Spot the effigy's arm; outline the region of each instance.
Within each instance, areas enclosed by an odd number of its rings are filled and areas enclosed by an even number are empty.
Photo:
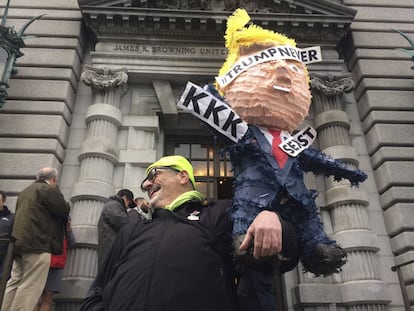
[[[298,157],[301,167],[304,171],[308,172],[312,172],[316,175],[333,176],[335,181],[339,181],[342,179],[346,179],[350,181],[353,186],[359,185],[359,184],[367,179],[367,174],[359,169],[353,169],[347,166],[346,164],[339,160],[334,159],[322,152],[312,148],[310,148],[303,151]]]

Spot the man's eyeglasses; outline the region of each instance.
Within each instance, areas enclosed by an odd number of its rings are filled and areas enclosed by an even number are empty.
[[[144,186],[144,184],[147,180],[148,181],[152,183],[156,179],[158,175],[158,171],[167,170],[171,170],[176,172],[180,172],[180,171],[171,167],[153,167],[149,172],[146,177],[142,182],[140,188],[141,186],[141,189],[144,193],[147,192],[148,188]]]

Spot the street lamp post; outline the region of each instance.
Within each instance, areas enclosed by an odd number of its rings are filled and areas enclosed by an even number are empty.
[[[7,94],[8,82],[11,76],[16,72],[15,63],[16,59],[24,54],[19,50],[25,47],[24,38],[24,32],[31,23],[37,19],[43,16],[44,14],[33,18],[28,22],[24,25],[20,31],[16,32],[14,28],[6,26],[6,22],[10,3],[10,0],[7,0],[3,16],[1,20],[0,29],[0,101],[0,108],[4,105]]]
[[[406,53],[410,56],[412,61],[414,61],[414,40],[411,38],[406,34],[405,33],[398,30],[393,30],[397,32],[409,42],[411,46],[411,49],[400,48],[396,50],[400,50],[403,51]],[[411,69],[414,70],[414,66],[412,66]]]

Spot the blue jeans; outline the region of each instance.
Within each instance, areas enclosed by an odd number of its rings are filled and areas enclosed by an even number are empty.
[[[266,263],[264,269],[262,266],[260,269],[245,267],[238,284],[237,293],[241,311],[276,311],[276,303],[273,288],[273,268],[270,263]]]

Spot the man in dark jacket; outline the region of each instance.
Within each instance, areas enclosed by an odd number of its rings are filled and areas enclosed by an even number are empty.
[[[136,206],[133,200],[134,196],[130,190],[121,188],[115,196],[111,196],[108,201],[104,204],[98,223],[98,268],[100,268],[108,254],[115,239],[119,231],[128,221],[127,208],[132,208]]]
[[[183,156],[167,156],[149,166],[141,187],[148,195],[153,212],[152,219],[139,219],[124,226],[118,235],[105,263],[99,271],[89,294],[82,304],[80,311],[115,310],[120,311],[141,310],[164,311],[180,311],[184,310],[201,311],[231,311],[238,310],[236,295],[234,267],[232,253],[233,248],[231,232],[232,225],[228,214],[231,207],[231,201],[223,200],[205,204],[202,194],[196,190],[192,166]],[[282,251],[282,234],[287,226],[274,212],[263,211],[256,218],[251,225],[241,246],[241,250],[246,250],[254,238],[254,248],[253,255],[257,258],[274,256]],[[291,241],[286,240],[287,236],[283,238],[283,248],[288,243],[295,244],[296,237]]]
[[[70,207],[57,187],[57,170],[51,167],[47,167],[39,170],[36,181],[23,190],[19,195],[16,204],[16,212],[12,235],[16,240],[14,257],[11,276],[7,284],[3,302],[2,310],[14,311],[21,310],[33,310],[41,294],[47,279],[51,258],[51,254],[61,254],[63,249],[63,226],[70,211]]]
[[[5,258],[7,253],[8,245],[8,241],[10,237],[12,230],[15,215],[8,208],[5,204],[7,197],[6,193],[0,189],[0,247],[0,278],[3,271],[3,266]]]

